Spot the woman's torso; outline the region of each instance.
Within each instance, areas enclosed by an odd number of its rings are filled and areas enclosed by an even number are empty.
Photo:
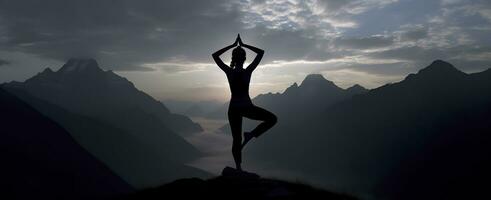
[[[253,103],[252,102],[249,95],[249,86],[251,77],[251,73],[247,70],[243,69],[234,69],[227,73],[227,78],[228,80],[231,93],[231,98],[230,105],[235,106],[250,105]]]

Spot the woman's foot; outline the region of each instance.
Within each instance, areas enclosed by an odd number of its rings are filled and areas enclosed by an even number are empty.
[[[253,132],[244,132],[244,139],[242,144],[242,148],[244,148],[244,146],[254,137],[252,133]]]

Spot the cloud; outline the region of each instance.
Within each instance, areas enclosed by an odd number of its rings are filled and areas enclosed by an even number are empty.
[[[403,76],[399,75],[384,75],[368,73],[363,71],[356,70],[350,69],[340,69],[336,70],[332,70],[324,71],[321,73],[327,78],[332,81],[337,85],[341,87],[346,88],[354,85],[353,80],[357,80],[356,84],[362,85],[363,87],[370,88],[375,88],[385,84],[393,82],[397,82],[403,79]]]
[[[177,61],[173,62],[167,62],[151,63],[147,63],[143,65],[143,67],[147,67],[156,70],[162,70],[168,73],[182,73],[197,72],[201,72],[211,67],[215,67],[215,65],[210,63],[200,63],[192,62],[180,61]]]
[[[240,30],[241,25],[234,7],[226,7],[226,1],[205,0],[201,1],[158,1],[154,0],[132,1],[105,1],[91,0],[83,1],[69,0],[37,1],[33,0],[7,1],[1,0],[0,5],[0,22],[2,29],[2,38],[9,38],[1,43],[2,50],[20,51],[60,60],[65,60],[71,57],[93,57],[99,60],[103,65],[119,70],[139,70],[142,64],[162,61],[177,55],[185,55],[196,60],[208,59],[210,48],[217,43],[222,45],[225,37],[232,42],[234,34]]]
[[[266,50],[263,60],[255,75],[253,84],[258,87],[257,91],[281,90],[295,81],[300,81],[309,73],[331,72],[332,79],[343,80],[347,86],[350,79],[341,76],[353,78],[352,83],[357,83],[358,78],[365,75],[375,81],[363,80],[372,86],[415,71],[436,59],[443,59],[451,62],[464,71],[478,71],[490,67],[491,43],[491,2],[484,0],[400,1],[394,0],[229,0],[188,0],[170,1],[148,0],[135,1],[127,0],[53,0],[47,1],[25,0],[0,0],[0,50],[0,57],[11,62],[10,66],[1,68],[0,80],[25,79],[46,66],[54,67],[52,63],[61,63],[71,57],[95,57],[103,68],[128,73],[141,87],[157,94],[163,85],[168,88],[166,94],[176,95],[191,88],[221,84],[221,89],[226,88],[226,79],[213,62],[211,53],[233,42],[238,32],[245,42]],[[247,62],[253,59],[254,53],[247,51]],[[228,53],[221,56],[226,63],[231,59]],[[7,69],[25,70],[15,74]],[[148,80],[161,81],[153,85]]]
[[[367,11],[371,9],[382,8],[390,4],[397,2],[399,0],[344,0],[346,1],[338,0],[320,0],[316,1],[318,6],[324,7],[328,11],[333,12],[337,15],[348,14],[359,14]]]
[[[371,35],[373,36],[361,37],[341,38],[337,38],[334,42],[334,44],[342,48],[355,49],[367,49],[374,48],[385,47],[389,46],[393,44],[394,40],[395,39],[390,36],[376,35]]]
[[[370,7],[371,4],[362,4],[358,0],[346,5],[330,1],[322,7],[323,1],[292,1],[288,3],[284,1],[237,1],[213,0],[193,1],[189,0],[177,1],[159,1],[153,0],[131,1],[106,1],[88,0],[83,2],[74,0],[57,0],[42,2],[31,0],[10,1],[0,0],[0,42],[3,50],[17,51],[63,61],[71,57],[95,57],[104,67],[116,70],[138,70],[143,71],[152,70],[147,67],[153,63],[168,62],[176,57],[185,57],[190,62],[211,62],[210,53],[232,42],[237,33],[242,33],[245,41],[266,49],[265,63],[273,60],[322,59],[339,56],[335,53],[328,51],[328,42],[324,36],[339,34],[339,28],[349,28],[353,22],[346,16],[353,15],[345,6],[356,5],[360,7]],[[333,6],[341,6],[346,12],[329,14],[334,10]],[[179,71],[176,65],[168,65],[170,71]],[[291,12],[287,15],[281,13],[286,11]],[[267,5],[263,10],[261,5]],[[257,16],[255,21],[253,15]]]
[[[417,40],[426,38],[428,35],[428,27],[425,26],[420,24],[408,24],[410,25],[405,25],[401,27],[400,31],[396,31],[395,33],[399,38],[400,41],[415,41]]]
[[[441,4],[444,5],[448,5],[460,3],[463,1],[461,0],[441,0]]]
[[[370,57],[382,59],[396,59],[408,61],[421,60],[421,59],[425,60],[430,59],[440,58],[446,54],[446,52],[444,52],[438,49],[427,49],[417,46],[402,46],[404,47],[395,48],[382,51],[376,52],[369,54]]]
[[[346,28],[357,28],[357,22],[351,19],[351,16],[366,12],[375,8],[381,8],[389,4],[396,2],[396,0],[381,0],[377,1],[355,0],[347,0],[343,1],[335,0],[307,0],[303,1],[293,0],[263,0],[259,1],[249,0],[245,0],[240,3],[240,10],[244,13],[242,20],[248,27],[252,28],[259,24],[263,25],[269,29],[294,30],[308,30],[312,36],[327,38],[337,36]]]

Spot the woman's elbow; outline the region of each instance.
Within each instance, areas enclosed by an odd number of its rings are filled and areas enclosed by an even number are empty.
[[[215,62],[216,62],[221,59],[220,58],[218,55],[212,54],[212,57]]]

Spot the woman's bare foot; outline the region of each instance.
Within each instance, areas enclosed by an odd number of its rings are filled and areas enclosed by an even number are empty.
[[[244,139],[242,144],[242,148],[244,148],[245,145],[254,137],[252,133],[250,132],[244,132]]]

